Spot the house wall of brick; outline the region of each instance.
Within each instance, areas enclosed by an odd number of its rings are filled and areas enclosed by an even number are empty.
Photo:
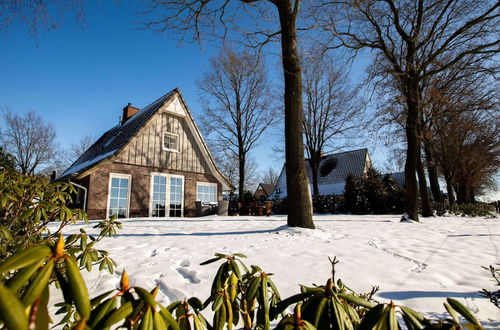
[[[263,189],[257,189],[254,194],[254,198],[259,199],[264,198],[264,199],[268,197]]]
[[[110,176],[111,173],[131,175],[131,189],[130,194],[129,217],[149,217],[149,212],[151,181],[151,172],[179,175],[184,176],[184,216],[188,217],[192,217],[196,216],[196,210],[195,206],[197,182],[204,182],[217,183],[218,200],[222,200],[222,186],[213,175],[163,169],[153,167],[141,166],[119,163],[109,163],[98,166],[97,170],[82,179],[78,183],[88,188],[87,205],[87,212],[90,219],[105,219],[106,217]]]

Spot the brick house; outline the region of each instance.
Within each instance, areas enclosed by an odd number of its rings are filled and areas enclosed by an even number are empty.
[[[141,110],[128,104],[123,110],[123,115],[119,124],[106,132],[56,180],[72,182],[79,192],[75,203],[86,210],[90,219],[105,219],[115,214],[121,217],[190,217],[196,215],[195,201],[206,203],[215,204],[222,199],[222,191],[232,189],[231,185],[218,169],[178,89],[174,89]]]
[[[258,200],[266,200],[271,195],[274,190],[275,185],[274,184],[270,184],[260,183],[254,193],[254,198]]]

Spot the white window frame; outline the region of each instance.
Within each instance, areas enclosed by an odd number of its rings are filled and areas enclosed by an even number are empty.
[[[110,173],[109,175],[108,190],[107,205],[106,212],[106,219],[110,219],[109,213],[111,194],[111,186],[112,178],[124,178],[128,179],[128,188],[127,186],[128,192],[127,196],[126,209],[126,218],[129,218],[130,205],[131,185],[132,177],[130,174],[114,173]]]
[[[150,181],[150,187],[149,210],[149,217],[152,218],[153,207],[152,206],[153,194],[154,176],[161,176],[166,177],[167,181],[166,187],[165,212],[167,218],[170,214],[170,185],[169,178],[181,178],[183,183],[182,184],[182,188],[181,211],[181,217],[184,217],[185,192],[185,177],[182,175],[166,174],[168,173],[151,172],[150,175],[151,176]]]
[[[178,152],[179,146],[179,135],[177,134],[166,131],[164,131],[162,137],[162,150],[167,151],[174,152]],[[166,148],[165,145],[165,136],[167,136],[174,137],[176,140],[176,144],[175,148]]]
[[[218,190],[217,183],[205,182],[197,182],[196,191],[196,201],[199,201],[198,196],[198,192],[199,186],[211,186],[215,187],[215,202],[208,202],[212,204],[219,202],[218,201]]]

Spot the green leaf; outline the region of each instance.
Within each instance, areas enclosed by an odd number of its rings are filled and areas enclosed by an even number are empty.
[[[243,254],[239,253],[235,253],[232,255],[242,258],[247,258],[247,256]]]
[[[217,257],[216,258],[212,258],[201,263],[199,264],[201,265],[205,265],[215,262],[219,260],[221,260],[221,258]]]
[[[117,303],[117,297],[113,297],[105,301],[92,310],[88,323],[87,323],[90,328],[100,328],[99,325],[100,323],[108,313],[116,307]]]
[[[23,268],[19,271],[7,282],[6,286],[15,294],[16,294],[19,289],[23,286],[28,283],[28,282],[31,277],[39,267],[41,263],[42,262],[39,262]]]
[[[142,288],[138,287],[134,287],[134,289],[135,291],[144,302],[145,303],[153,308],[156,306],[156,303],[154,299],[148,291]]]
[[[24,306],[14,294],[7,288],[0,283],[0,320],[2,320],[8,329],[28,329],[28,320],[24,312]]]
[[[24,293],[22,300],[25,306],[31,305],[42,293],[44,289],[48,286],[49,280],[52,275],[52,272],[54,268],[54,259],[49,259],[48,261],[37,274],[33,280],[30,283],[28,287]]]
[[[48,308],[49,296],[49,288],[47,285],[43,291],[43,292],[36,310],[35,316],[34,328],[37,330],[49,330],[49,324],[51,321],[49,314]]]
[[[408,320],[414,328],[420,329],[424,328],[421,322],[425,320],[425,318],[416,312],[408,308],[403,306],[399,306],[399,307],[403,314]]]
[[[108,328],[124,319],[128,316],[133,312],[133,307],[132,302],[128,301],[122,305],[118,309],[113,311],[105,320],[105,321],[103,325],[104,328]]]
[[[367,300],[355,295],[344,293],[338,293],[337,296],[344,299],[348,302],[355,305],[361,306],[367,308],[371,308],[375,306],[375,304]]]
[[[460,323],[458,315],[456,312],[449,304],[445,303],[444,302],[444,306],[445,308],[448,312],[452,318],[456,325],[460,325]]]
[[[0,273],[4,273],[9,271],[14,270],[31,265],[35,263],[39,263],[46,257],[51,253],[51,248],[45,244],[35,246],[21,250],[15,253],[3,261],[0,265]]]
[[[76,309],[81,316],[88,319],[90,315],[90,302],[87,289],[84,281],[78,267],[75,262],[71,257],[67,256],[64,259],[67,271],[67,277],[70,290],[75,303]]]
[[[174,330],[180,330],[177,322],[171,313],[161,305],[157,305],[160,309],[160,314],[164,320],[167,325],[169,329]]]
[[[447,302],[449,303],[451,307],[459,313],[470,322],[475,325],[481,326],[479,325],[481,325],[475,316],[462,304],[457,300],[451,298],[447,298]]]
[[[261,282],[261,278],[259,277],[254,277],[250,280],[246,293],[246,299],[248,302],[252,301],[255,297],[256,295]]]
[[[153,329],[158,330],[167,330],[167,327],[164,320],[161,316],[160,313],[154,312],[153,313]]]

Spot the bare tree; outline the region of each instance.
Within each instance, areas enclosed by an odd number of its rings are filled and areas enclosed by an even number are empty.
[[[80,138],[80,139],[77,143],[73,143],[71,144],[70,153],[70,157],[72,162],[76,161],[80,156],[92,146],[96,139],[92,135],[88,134],[84,136]]]
[[[456,193],[458,203],[474,202],[474,197],[481,187],[490,184],[500,167],[500,129],[498,121],[493,122],[491,117],[481,112],[464,112],[457,116],[448,117],[449,122],[435,138],[436,152],[442,172],[446,180],[449,200],[451,204],[455,202],[454,193]]]
[[[204,107],[204,113],[201,119],[204,127],[210,133],[208,137],[219,150],[224,150],[226,154],[230,153],[238,159],[239,178],[237,186],[239,187],[239,199],[243,202],[243,195],[246,184],[246,163],[248,154],[260,141],[263,133],[276,122],[275,110],[270,85],[267,79],[264,67],[258,57],[246,52],[237,53],[225,47],[220,54],[210,60],[210,67],[203,75],[197,84]]]
[[[428,117],[426,121],[426,129],[424,142],[432,152],[433,160],[445,179],[450,203],[455,203],[454,194],[456,192],[459,202],[473,201],[473,192],[488,184],[498,168],[495,164],[499,160],[493,156],[498,152],[498,141],[499,127],[498,108],[500,101],[498,94],[498,82],[482,72],[471,73],[470,70],[457,70],[439,75],[428,89],[426,112]]]
[[[214,158],[218,166],[218,167],[231,184],[239,190],[239,161],[237,155],[231,152],[223,151],[219,151],[214,153],[213,154]],[[245,175],[246,179],[243,188],[244,191],[253,191],[258,182],[257,164],[254,158],[248,156],[245,162]]]
[[[268,167],[261,175],[259,181],[261,182],[259,183],[271,184],[275,185],[280,175],[279,171],[272,167]]]
[[[14,156],[16,166],[22,174],[29,175],[35,174],[37,170],[44,166],[49,164],[55,156],[55,152],[56,146],[55,141],[56,133],[53,125],[49,123],[45,123],[43,119],[33,111],[27,112],[22,116],[6,110],[3,117],[6,125],[5,129],[1,131],[1,141],[6,151]]]
[[[411,219],[418,220],[416,173],[419,150],[418,128],[422,109],[422,95],[423,85],[435,75],[461,63],[477,65],[490,59],[499,51],[499,2],[495,0],[414,0],[396,1],[392,0],[366,1],[349,0],[333,2],[327,0],[314,2],[312,12],[321,26],[331,35],[331,40],[323,40],[326,47],[346,47],[355,51],[365,48],[374,51],[374,64],[371,68],[371,75],[376,80],[394,79],[406,103],[405,128],[407,148],[405,169],[406,195],[405,211]]]
[[[288,209],[287,225],[310,228],[314,228],[312,217],[312,209],[307,174],[304,162],[304,151],[302,129],[303,112],[302,107],[302,79],[300,59],[298,54],[297,21],[301,5],[301,0],[243,0],[235,1],[213,0],[178,0],[170,1],[150,0],[152,5],[149,14],[155,18],[147,24],[148,27],[161,32],[175,30],[181,39],[191,36],[196,40],[200,40],[202,33],[216,35],[225,38],[229,32],[234,31],[238,32],[238,27],[248,27],[255,31],[247,33],[249,37],[256,36],[260,46],[278,38],[281,42],[281,54],[284,79],[285,145],[288,195],[289,205],[295,205]],[[272,25],[271,30],[259,28],[261,21]],[[277,13],[277,17],[270,14]]]
[[[344,138],[360,125],[359,118],[363,107],[362,102],[357,96],[357,91],[349,82],[347,72],[333,65],[335,59],[324,54],[313,54],[303,57],[303,86],[305,107],[303,124],[305,147],[312,173],[313,192],[315,196],[319,195],[318,177],[320,161],[323,153],[343,147],[339,143],[340,138]]]
[[[20,22],[28,26],[31,34],[35,34],[40,30],[49,30],[57,28],[62,21],[67,12],[74,12],[76,18],[78,22],[82,22],[84,18],[84,1],[80,0],[39,0],[35,1],[19,0],[5,0],[0,3],[0,32],[7,31],[10,25],[15,22]]]

